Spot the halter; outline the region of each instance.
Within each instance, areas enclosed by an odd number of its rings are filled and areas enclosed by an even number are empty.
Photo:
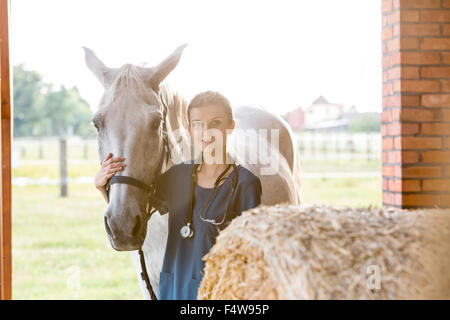
[[[111,185],[116,183],[123,184],[132,185],[140,189],[146,193],[146,219],[145,224],[149,220],[155,211],[159,211],[162,213],[168,212],[167,206],[161,201],[154,196],[157,188],[157,182],[161,174],[161,170],[165,161],[167,163],[171,156],[168,139],[168,134],[166,120],[168,108],[164,102],[161,95],[159,97],[163,106],[162,134],[163,136],[163,154],[160,158],[156,172],[157,175],[153,182],[149,185],[135,178],[127,176],[112,176],[108,181],[105,187],[109,202],[109,192]],[[149,292],[151,300],[158,300],[154,292],[149,279],[145,263],[145,258],[141,247],[138,251],[140,257],[141,271],[142,269],[141,276],[142,280],[145,281],[147,289]],[[154,210],[150,209],[154,208]]]

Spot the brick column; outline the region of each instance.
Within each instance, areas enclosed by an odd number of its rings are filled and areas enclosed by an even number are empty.
[[[383,109],[381,118],[382,150],[383,205],[407,208],[434,207],[450,208],[450,0],[382,0],[382,68],[383,94],[382,105]]]

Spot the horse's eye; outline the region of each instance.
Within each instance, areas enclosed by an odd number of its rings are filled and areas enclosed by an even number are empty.
[[[92,119],[92,123],[97,130],[99,133],[100,131],[103,126],[103,118],[97,116]]]
[[[98,131],[99,131],[99,127],[97,123],[94,121],[92,121],[92,122],[94,126],[97,130]]]

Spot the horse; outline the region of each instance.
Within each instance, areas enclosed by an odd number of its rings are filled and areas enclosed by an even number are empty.
[[[104,91],[97,110],[93,116],[92,121],[98,131],[98,155],[103,160],[110,151],[115,156],[125,157],[127,165],[123,171],[117,172],[115,176],[127,176],[135,178],[149,185],[155,182],[158,176],[177,163],[192,159],[192,155],[185,150],[191,150],[190,134],[188,130],[187,107],[188,103],[184,97],[168,85],[164,80],[178,64],[186,44],[182,44],[154,67],[139,66],[128,63],[116,68],[106,67],[93,50],[83,46],[86,65],[103,86]],[[267,111],[260,107],[250,106],[232,107],[237,124],[230,138],[230,152],[238,163],[249,169],[260,178],[262,186],[262,203],[268,205],[280,203],[302,204],[300,169],[300,162],[294,136],[289,126],[282,118]],[[149,220],[146,215],[146,193],[132,185],[118,183],[110,186],[109,193],[109,202],[104,215],[104,222],[107,236],[113,249],[120,251],[130,251],[135,264],[142,293],[145,299],[150,299],[145,282],[139,277],[141,266],[137,249],[141,248],[144,254],[151,285],[157,291],[168,232],[168,215],[153,214]],[[243,154],[253,150],[256,137],[261,148],[257,150],[257,158],[264,161],[246,161]],[[276,133],[277,142],[271,141],[267,136],[267,129]],[[170,157],[160,165],[160,161],[169,150]],[[168,151],[164,147],[164,137],[166,133],[167,145]],[[276,168],[269,168],[274,161],[278,164]]]

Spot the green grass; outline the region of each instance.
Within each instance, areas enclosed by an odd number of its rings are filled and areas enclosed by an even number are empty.
[[[46,177],[52,179],[56,179],[60,177],[59,168],[59,162],[55,160],[27,160],[21,162],[19,167],[13,169],[12,173],[14,177],[18,177],[39,178]],[[86,176],[90,176],[94,177],[100,165],[96,160],[69,160],[67,166],[68,176],[72,178]]]
[[[381,178],[356,178],[328,179],[323,178],[321,179],[303,179],[303,195],[305,203],[310,204],[323,204],[340,206],[361,207],[366,207],[370,205],[374,207],[381,207],[382,202],[381,199],[382,195],[381,188]]]
[[[118,252],[112,249],[107,241],[105,230],[103,224],[103,212],[106,206],[100,194],[90,185],[69,185],[69,198],[59,198],[58,188],[54,186],[13,187],[13,299],[142,299],[133,262],[128,252]],[[80,288],[73,287],[71,280],[75,277],[79,270]]]

